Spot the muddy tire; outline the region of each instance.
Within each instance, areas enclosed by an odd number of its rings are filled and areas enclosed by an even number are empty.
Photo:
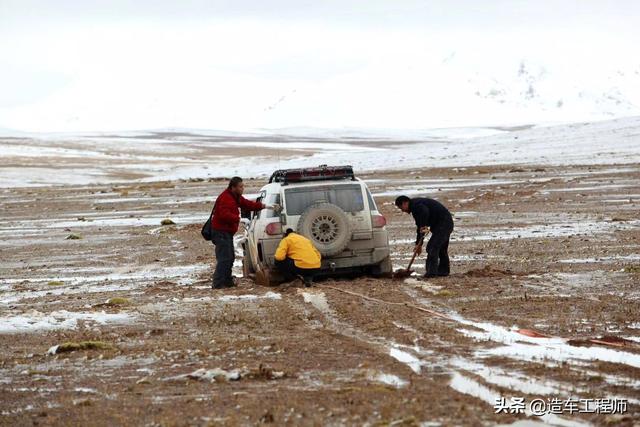
[[[351,238],[351,230],[348,218],[345,212],[339,207],[333,204],[327,203],[321,203],[311,206],[305,210],[298,221],[297,232],[305,236],[311,240],[320,253],[324,256],[332,256],[341,253],[347,246]]]
[[[256,273],[255,268],[252,264],[251,259],[251,255],[247,247],[248,243],[246,241],[243,245],[243,250],[242,267],[243,277],[248,278]]]
[[[283,281],[281,276],[276,272],[268,268],[261,268],[259,267],[255,274],[255,281],[257,285],[271,287],[279,285]]]
[[[243,277],[248,278],[255,273],[254,269],[252,268],[250,260],[248,260],[246,256],[244,257],[242,261],[242,265]]]

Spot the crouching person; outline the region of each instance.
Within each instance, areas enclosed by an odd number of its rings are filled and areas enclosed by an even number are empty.
[[[285,236],[281,241],[275,253],[275,264],[284,277],[285,281],[291,281],[298,277],[302,278],[305,286],[308,287],[312,285],[314,277],[317,273],[321,265],[321,255],[308,238],[294,232],[290,228],[286,230]]]

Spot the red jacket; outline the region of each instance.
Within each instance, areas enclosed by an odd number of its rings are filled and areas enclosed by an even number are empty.
[[[237,232],[240,220],[240,216],[239,209],[241,208],[245,210],[256,211],[263,209],[264,205],[258,202],[253,202],[241,196],[235,196],[230,189],[226,189],[217,198],[212,220],[211,225],[214,230],[232,233],[233,235]]]

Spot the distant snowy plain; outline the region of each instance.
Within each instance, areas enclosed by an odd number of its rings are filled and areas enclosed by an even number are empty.
[[[267,177],[276,169],[323,165],[351,164],[359,172],[424,168],[530,164],[536,165],[607,164],[636,163],[640,161],[640,116],[606,121],[545,126],[522,126],[514,128],[463,128],[414,131],[385,131],[349,129],[339,130],[326,130],[310,128],[295,128],[242,133],[190,130],[81,135],[67,134],[24,134],[18,139],[0,137],[0,187],[117,182],[122,180],[113,178],[113,171],[136,173],[142,176],[132,180],[144,182],[164,180],[229,177],[235,175],[251,178]],[[234,148],[253,149],[251,155],[234,155]],[[49,163],[39,164],[44,157]],[[58,168],[56,158],[61,161]]]

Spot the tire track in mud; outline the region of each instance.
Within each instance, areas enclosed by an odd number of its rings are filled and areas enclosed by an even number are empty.
[[[430,353],[427,349],[423,349],[416,345],[412,347],[407,345],[402,344],[390,339],[372,335],[358,328],[352,324],[338,319],[337,313],[331,308],[324,292],[319,289],[325,289],[323,287],[312,290],[298,290],[297,294],[301,296],[304,303],[310,304],[323,315],[325,321],[322,325],[333,332],[364,343],[368,345],[376,351],[392,358],[408,366],[414,373],[419,374],[423,365],[423,361],[417,356],[421,355],[424,356]],[[298,307],[305,311],[306,307]]]
[[[469,320],[451,310],[448,315],[459,324],[482,332],[476,332],[470,329],[457,328],[456,331],[479,342],[493,342],[503,346],[487,350],[477,348],[472,355],[475,361],[459,360],[453,365],[480,376],[487,382],[509,389],[529,394],[548,395],[556,396],[560,395],[573,396],[577,393],[584,395],[590,391],[571,384],[534,378],[521,372],[515,371],[505,372],[494,366],[489,367],[477,362],[497,354],[522,363],[547,365],[552,361],[579,372],[584,370],[585,363],[608,362],[633,367],[640,367],[640,355],[633,353],[598,347],[578,347],[570,344],[567,339],[556,337],[531,337],[523,334],[514,327],[510,329],[487,322]],[[628,388],[635,392],[633,385],[637,383],[626,378],[609,375],[607,383]],[[417,295],[416,291],[405,285],[401,287],[402,291],[420,303],[432,306],[430,301]],[[609,394],[611,398],[624,399],[633,404],[640,404],[640,400],[634,397]],[[541,393],[550,385],[554,393]],[[595,375],[600,376],[602,372],[595,372]]]
[[[321,286],[313,290],[297,290],[304,303],[310,304],[323,315],[323,326],[342,335],[365,343],[378,352],[390,357],[407,366],[419,377],[425,372],[433,375],[444,374],[451,376],[448,385],[453,391],[474,397],[493,406],[497,399],[505,395],[504,391],[508,390],[514,396],[528,395],[534,397],[546,396],[553,397],[565,396],[570,397],[586,391],[568,383],[538,378],[515,369],[504,369],[497,366],[488,366],[481,361],[486,358],[480,350],[472,350],[471,358],[460,356],[449,357],[446,353],[438,354],[437,349],[429,350],[419,346],[418,341],[425,338],[420,331],[411,325],[393,322],[398,329],[403,329],[414,334],[414,346],[401,344],[388,337],[370,334],[338,315],[328,302],[324,290],[340,291],[330,286]],[[427,318],[429,313],[436,314],[431,318],[442,323],[448,317],[456,323],[451,333],[466,337],[465,329],[459,329],[462,325],[480,330],[496,328],[506,333],[508,329],[487,323],[469,321],[447,307],[447,313],[435,312],[433,302],[419,294],[415,288],[403,283],[399,288],[401,292],[426,309],[423,313]],[[525,412],[526,417],[534,417],[549,424],[569,426],[585,425],[586,421],[582,419],[571,420],[551,413],[536,417],[528,408]],[[380,304],[390,304],[410,310],[420,309],[409,302],[390,302],[364,295],[365,300]],[[438,347],[460,347],[459,343],[438,336]],[[483,341],[496,342],[489,334]],[[357,298],[357,292],[342,292]],[[634,398],[615,396],[636,402]],[[620,353],[605,348],[613,353]]]

